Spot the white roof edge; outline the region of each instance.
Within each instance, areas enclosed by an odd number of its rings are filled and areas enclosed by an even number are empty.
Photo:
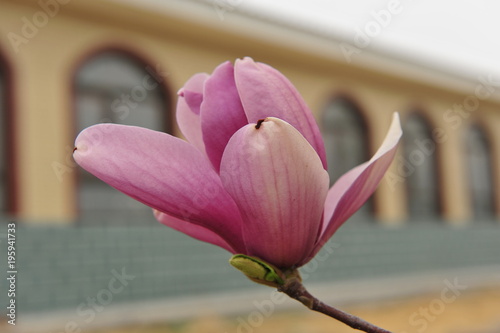
[[[383,49],[366,48],[354,55],[350,64],[342,52],[340,45],[347,47],[351,46],[355,47],[352,42],[332,31],[322,31],[306,25],[297,25],[258,11],[250,10],[238,5],[242,0],[144,0],[139,3],[134,0],[110,0],[143,8],[173,16],[222,30],[230,30],[241,35],[279,45],[288,48],[312,53],[334,61],[357,67],[384,73],[430,86],[465,94],[473,94],[479,82],[479,74],[476,78],[447,70],[439,66],[413,60]],[[500,102],[500,93],[496,93],[490,100]]]

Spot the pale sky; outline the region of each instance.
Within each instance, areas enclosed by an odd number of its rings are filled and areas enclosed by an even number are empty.
[[[372,12],[387,11],[390,6],[394,6],[390,19],[386,19],[379,33],[371,38],[369,48],[387,51],[450,71],[461,73],[473,78],[481,74],[493,74],[500,77],[500,1],[488,0],[445,0],[441,1],[419,0],[358,0],[354,1],[334,0],[223,0],[241,10],[249,9],[266,11],[269,15],[275,15],[283,19],[339,34],[353,42],[358,30],[362,30],[376,22]]]

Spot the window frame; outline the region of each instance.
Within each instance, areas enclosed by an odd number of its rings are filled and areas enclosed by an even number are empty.
[[[338,102],[347,104],[350,109],[354,111],[354,116],[364,136],[360,139],[364,148],[364,155],[361,161],[348,170],[342,173],[343,174],[353,168],[369,160],[373,154],[371,144],[370,146],[371,138],[371,134],[370,123],[367,118],[365,109],[360,104],[355,97],[350,94],[345,92],[341,92],[330,97],[325,105],[321,114],[320,123],[320,129],[326,148],[327,144],[325,139],[326,127],[326,121],[327,113],[332,110],[334,103]],[[367,206],[366,211],[366,217],[374,220],[377,214],[376,207],[377,207],[376,202],[376,191],[366,202],[363,206]],[[336,180],[330,183],[330,187],[335,183]],[[328,151],[326,151],[327,157],[328,155]],[[328,164],[328,168],[332,167]]]
[[[491,211],[486,215],[478,215],[475,205],[474,191],[472,189],[472,185],[471,168],[469,156],[469,136],[472,130],[478,131],[485,146],[484,147],[488,154],[488,165],[487,165],[490,183],[496,184],[495,180],[496,178],[494,161],[493,140],[485,125],[477,121],[467,125],[462,138],[464,144],[463,149],[466,172],[465,179],[467,179],[467,185],[466,187],[469,195],[469,199],[471,210],[471,215],[474,219],[478,218],[483,219],[496,219],[498,210],[496,198],[497,196],[497,191],[496,186],[492,185],[490,191]]]
[[[443,211],[443,204],[442,193],[443,189],[441,181],[440,170],[440,148],[433,136],[433,128],[435,128],[431,120],[421,108],[413,108],[410,112],[405,115],[403,126],[402,149],[402,155],[405,162],[410,164],[415,167],[409,159],[409,154],[407,151],[407,145],[405,141],[405,133],[408,133],[407,124],[411,118],[418,119],[421,125],[424,125],[427,136],[426,139],[430,139],[434,144],[434,151],[432,152],[433,160],[432,164],[433,176],[435,187],[433,196],[436,198],[435,209],[434,213],[430,215],[416,215],[412,214],[412,210],[410,208],[411,203],[413,200],[408,179],[410,176],[405,177],[405,186],[407,209],[408,219],[411,221],[421,221],[431,219],[438,221],[442,221]]]
[[[109,53],[115,53],[122,54],[138,64],[144,65],[148,72],[155,77],[161,77],[162,81],[158,82],[164,101],[165,108],[163,118],[164,123],[163,128],[166,133],[173,135],[175,127],[174,123],[175,115],[175,107],[173,101],[173,95],[167,77],[163,76],[158,72],[161,68],[158,64],[149,57],[131,47],[120,45],[104,45],[106,46],[97,47],[81,55],[72,67],[71,74],[69,78],[71,90],[71,107],[73,118],[73,133],[72,141],[78,135],[79,127],[78,122],[79,118],[78,114],[77,101],[78,96],[77,77],[79,72],[88,62],[101,55]],[[74,200],[76,211],[76,223],[80,224],[82,221],[83,210],[81,205],[80,190],[82,179],[82,175],[83,171],[78,168],[74,176]],[[108,186],[107,184],[103,183],[103,186]]]
[[[17,142],[15,134],[16,123],[15,118],[15,101],[14,96],[15,78],[13,64],[0,46],[0,66],[5,76],[4,101],[2,106],[0,106],[0,115],[3,119],[3,126],[2,130],[4,142],[3,141],[4,156],[0,157],[6,159],[5,168],[6,177],[5,182],[5,188],[0,190],[4,191],[5,199],[0,205],[2,212],[13,217],[17,215],[19,203],[18,190],[19,181],[17,163]]]

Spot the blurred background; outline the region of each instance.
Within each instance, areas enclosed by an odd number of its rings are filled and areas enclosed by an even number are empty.
[[[496,41],[498,5],[487,1],[363,1],[352,3],[330,1],[170,0],[38,0],[0,0],[0,269],[0,330],[7,332],[306,332],[353,331],[309,311],[263,286],[254,285],[227,264],[230,254],[221,249],[196,241],[158,224],[149,209],[116,191],[80,169],[72,159],[73,141],[81,129],[97,123],[108,122],[141,126],[181,136],[175,121],[176,93],[195,72],[210,72],[221,62],[248,56],[277,68],[293,82],[314,113],[324,135],[332,182],[351,168],[369,159],[383,140],[393,112],[400,112],[405,134],[395,161],[373,197],[329,242],[318,257],[302,269],[305,285],[323,300],[342,307],[396,332],[500,332],[500,63],[500,47]],[[16,223],[16,326],[8,324],[7,240],[9,223]]]

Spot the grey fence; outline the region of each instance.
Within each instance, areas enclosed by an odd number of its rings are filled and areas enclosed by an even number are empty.
[[[16,250],[17,277],[16,296],[18,314],[61,309],[74,309],[102,290],[120,287],[121,282],[127,285],[122,292],[113,294],[113,302],[123,302],[185,296],[262,287],[251,283],[228,264],[229,253],[214,246],[197,241],[156,223],[150,223],[145,226],[53,226],[17,225]],[[471,223],[464,227],[450,227],[441,222],[432,223],[415,221],[398,227],[385,227],[375,223],[352,221],[343,226],[327,245],[320,258],[303,268],[308,283],[322,282],[365,277],[375,277],[448,268],[458,268],[500,264],[500,224],[496,221]],[[0,272],[7,272],[7,257],[6,222],[0,225]],[[5,277],[0,282],[0,313],[6,313],[8,284]],[[110,285],[110,281],[121,275],[123,281]]]

